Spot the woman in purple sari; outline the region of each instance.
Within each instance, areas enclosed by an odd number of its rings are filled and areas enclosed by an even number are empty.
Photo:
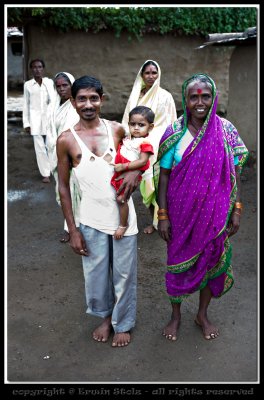
[[[212,297],[219,298],[233,286],[233,278],[231,262],[231,248],[229,237],[238,231],[242,209],[240,182],[240,174],[248,156],[248,151],[234,126],[226,119],[219,117],[216,113],[218,97],[214,81],[205,74],[196,74],[184,82],[182,89],[184,114],[167,128],[160,142],[157,162],[154,167],[154,179],[156,183],[158,210],[158,232],[167,243],[167,261],[166,288],[172,307],[171,319],[164,329],[163,334],[168,340],[176,340],[181,317],[180,307],[183,299],[200,290],[199,307],[195,321],[201,328],[205,339],[213,339],[219,335],[219,329],[208,320],[207,310]]]

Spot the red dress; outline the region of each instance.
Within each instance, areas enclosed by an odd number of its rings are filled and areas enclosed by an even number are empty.
[[[123,171],[121,172],[114,172],[114,174],[111,180],[111,184],[113,185],[117,191],[123,182],[123,178],[117,181],[114,180],[125,172]],[[132,160],[129,160],[123,156],[122,156],[120,152],[122,144],[119,144],[116,155],[115,160],[115,164],[122,163],[128,163]],[[149,143],[145,143],[143,142],[139,147],[139,154],[142,152],[147,152],[153,154],[154,154],[153,146]],[[139,168],[140,171],[144,171],[148,169],[150,165],[149,159],[145,166]],[[142,176],[140,174],[139,181],[143,180],[142,179]],[[121,194],[125,193],[124,192],[123,190],[120,194]]]

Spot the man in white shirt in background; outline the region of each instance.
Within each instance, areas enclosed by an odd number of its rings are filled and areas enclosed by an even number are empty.
[[[48,122],[50,113],[51,113],[55,98],[56,93],[53,80],[47,77],[43,77],[45,65],[44,61],[40,59],[35,59],[30,62],[30,68],[34,79],[29,80],[24,83],[24,95],[23,118],[23,126],[26,132],[30,133],[33,138],[37,162],[40,173],[43,177],[42,182],[46,183],[50,183],[50,175],[51,171],[46,146],[46,136],[48,133]]]

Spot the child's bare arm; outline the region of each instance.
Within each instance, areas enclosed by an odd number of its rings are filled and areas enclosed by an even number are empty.
[[[116,164],[114,164],[114,168],[116,172],[121,172],[131,170],[129,171],[136,170],[137,170],[145,166],[147,163],[151,154],[151,153],[142,152],[140,155],[139,159],[137,160],[126,163],[120,164],[122,163]]]

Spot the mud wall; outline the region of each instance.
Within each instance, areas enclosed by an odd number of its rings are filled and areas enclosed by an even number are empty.
[[[234,121],[247,145],[254,150],[256,146],[256,140],[254,135],[245,128],[244,119],[250,117],[245,115],[244,111],[239,112],[239,106],[235,103],[240,101],[240,97],[233,94],[239,84],[236,76],[242,73],[244,93],[253,91],[256,80],[255,76],[253,87],[251,80],[254,69],[253,62],[246,80],[243,78],[246,66],[240,54],[231,70],[232,83],[230,80],[230,68],[235,46],[208,46],[201,49],[196,49],[204,42],[204,38],[196,36],[181,36],[149,34],[139,41],[138,39],[129,40],[127,34],[122,34],[120,38],[115,37],[112,32],[103,32],[96,34],[75,31],[67,33],[60,33],[50,28],[42,28],[38,26],[30,25],[25,31],[25,63],[36,57],[42,57],[46,64],[46,76],[53,77],[58,71],[66,71],[72,73],[75,78],[85,75],[91,75],[97,77],[102,82],[106,98],[101,114],[121,120],[122,115],[134,81],[140,67],[147,59],[153,59],[159,63],[161,70],[161,86],[171,92],[175,101],[177,109],[180,115],[182,109],[181,100],[181,87],[184,80],[194,73],[201,72],[207,73],[215,80],[219,93],[219,101],[218,112],[231,118],[234,114],[232,107],[234,108],[236,117]],[[256,118],[256,95],[250,105],[252,119]],[[26,68],[27,74],[26,79],[30,78],[30,71]],[[232,98],[228,97],[230,88],[232,92]],[[239,50],[244,53],[243,46]],[[243,73],[239,71],[243,66]],[[251,95],[247,101],[251,101]]]

